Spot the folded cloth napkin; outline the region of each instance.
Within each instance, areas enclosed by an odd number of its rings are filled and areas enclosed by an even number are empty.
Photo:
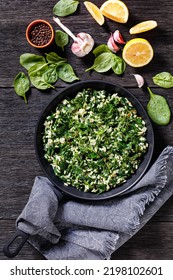
[[[90,202],[86,201],[78,201],[68,198],[60,200],[58,198],[61,193],[55,194],[52,188],[52,184],[46,177],[36,177],[28,202],[21,214],[16,221],[16,226],[23,231],[30,234],[29,242],[48,259],[82,260],[86,259],[90,260],[94,260],[110,259],[112,253],[116,250],[145,225],[146,223],[173,193],[173,147],[167,146],[147,173],[136,185],[123,195],[106,200]]]

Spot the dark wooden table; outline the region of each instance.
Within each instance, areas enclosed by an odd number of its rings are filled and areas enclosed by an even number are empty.
[[[19,63],[19,55],[28,52],[38,54],[43,54],[29,45],[25,38],[25,31],[27,26],[32,20],[40,18],[48,20],[53,25],[54,29],[60,29],[53,21],[53,7],[56,1],[0,0],[0,7],[1,14],[0,19],[0,140],[0,259],[6,259],[2,252],[2,248],[6,240],[15,230],[15,221],[27,202],[35,176],[43,175],[35,155],[34,146],[34,132],[38,117],[43,109],[62,87],[66,88],[67,84],[59,80],[56,85],[56,90],[42,92],[32,87],[28,95],[28,105],[24,103],[23,99],[16,95],[13,88],[13,79],[18,72],[23,70]],[[138,89],[135,79],[131,74],[137,73],[143,75],[148,85],[157,93],[165,96],[171,108],[173,108],[173,90],[159,88],[153,84],[152,77],[161,71],[170,71],[173,75],[173,6],[172,0],[165,1],[157,0],[150,1],[134,0],[126,0],[125,2],[129,8],[130,16],[127,24],[121,24],[108,20],[102,28],[92,19],[81,0],[78,10],[75,14],[63,19],[63,23],[69,27],[76,34],[82,31],[89,33],[94,37],[96,45],[106,43],[110,33],[117,29],[121,31],[126,41],[136,36],[129,35],[129,28],[136,23],[144,20],[153,19],[158,22],[158,27],[151,31],[143,33],[138,36],[149,40],[153,47],[155,52],[152,62],[145,67],[136,70],[128,65],[125,74],[120,77],[110,72],[103,74],[99,74],[95,72],[85,72],[85,69],[92,65],[93,58],[92,54],[82,59],[78,58],[71,53],[70,46],[72,42],[65,48],[64,54],[56,47],[52,46],[50,50],[54,50],[58,53],[67,57],[81,81],[92,79],[104,80],[116,83],[130,90],[146,108],[149,96],[145,88]],[[173,259],[173,198],[170,198],[151,220],[132,238],[113,255],[111,259]],[[154,125],[155,140],[154,161],[165,146],[173,144],[173,121],[166,127]],[[15,259],[40,259],[44,258],[27,243]],[[98,7],[104,2],[100,0],[93,1]]]

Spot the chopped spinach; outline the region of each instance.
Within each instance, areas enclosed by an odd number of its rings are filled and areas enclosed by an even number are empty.
[[[67,185],[71,185],[82,191],[87,192],[101,193],[118,186],[126,181],[138,168],[143,156],[147,150],[148,144],[145,136],[147,128],[143,119],[137,115],[137,112],[127,98],[118,96],[118,94],[110,94],[103,90],[86,89],[77,93],[76,97],[72,99],[65,99],[57,106],[56,111],[50,114],[46,119],[44,124],[45,128],[43,138],[45,157],[51,165],[56,175]]]

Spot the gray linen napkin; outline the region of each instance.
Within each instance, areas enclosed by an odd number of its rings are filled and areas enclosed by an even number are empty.
[[[30,234],[29,242],[48,259],[82,260],[86,259],[91,260],[95,260],[110,259],[112,253],[116,250],[144,226],[147,222],[157,211],[173,193],[173,147],[167,146],[163,151],[151,168],[141,180],[131,189],[125,194],[108,200],[95,202],[81,201],[76,201],[72,199],[64,199],[59,202],[57,197],[51,187],[51,183],[46,177],[36,177],[28,202],[21,214],[16,221],[16,226],[25,232]]]

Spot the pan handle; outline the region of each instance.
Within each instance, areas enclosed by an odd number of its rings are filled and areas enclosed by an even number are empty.
[[[25,243],[28,239],[30,235],[24,232],[19,229],[16,230],[16,231],[7,242],[4,246],[3,251],[5,255],[9,258],[12,258],[16,256],[20,251],[24,245]]]
[[[12,258],[16,256],[20,251],[24,245],[25,243],[28,239],[30,235],[24,232],[19,229],[16,230],[16,231],[6,243],[4,246],[3,251],[6,256],[10,258]],[[59,202],[63,199],[64,195],[64,194],[53,185],[51,187],[57,197]],[[17,241],[19,242],[16,242]],[[16,243],[18,244],[15,244]]]

